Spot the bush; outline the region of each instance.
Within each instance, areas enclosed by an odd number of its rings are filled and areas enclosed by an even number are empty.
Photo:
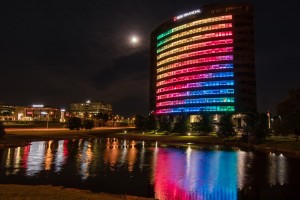
[[[83,127],[86,129],[90,130],[95,127],[94,122],[93,120],[85,119],[83,122]]]
[[[81,127],[82,129],[82,123],[80,118],[76,117],[72,117],[68,120],[67,124],[67,128],[69,128],[71,130],[80,130]]]

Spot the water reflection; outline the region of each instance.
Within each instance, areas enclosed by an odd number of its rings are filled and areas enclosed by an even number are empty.
[[[269,183],[272,187],[272,185],[276,185],[278,182],[281,186],[282,185],[288,182],[288,176],[286,176],[288,167],[287,164],[287,158],[281,154],[278,156],[277,157],[274,153],[270,153],[269,156]]]
[[[184,152],[174,149],[161,149],[160,147],[157,157],[157,165],[155,169],[154,182],[155,186],[156,198],[163,200],[174,199],[221,199],[237,199],[237,165],[236,167],[237,156],[237,152],[210,152],[196,151],[189,148]]]
[[[30,147],[28,155],[27,162],[26,174],[29,176],[33,175],[37,173],[43,169],[43,166],[45,158],[45,152],[46,142],[42,141],[43,142],[33,142]]]
[[[60,140],[59,142],[58,140],[58,145],[55,157],[55,163],[54,161],[55,167],[55,171],[56,173],[61,171],[63,165],[68,156],[68,147],[67,149],[68,140]]]
[[[289,184],[291,178],[297,173],[290,170],[289,159],[282,155],[268,154],[259,154],[238,150],[217,150],[217,147],[212,150],[203,150],[194,148],[189,145],[185,147],[161,147],[161,144],[141,141],[120,140],[115,138],[107,138],[105,139],[44,141],[34,142],[25,147],[7,148],[0,151],[0,183],[19,182],[15,177],[20,177],[29,183],[33,180],[38,180],[37,184],[56,184],[89,189],[93,191],[123,193],[153,197],[163,200],[176,199],[189,199],[193,200],[204,199],[229,199],[234,200],[240,197],[239,190],[248,192],[249,188],[255,187],[257,183],[272,186]]]
[[[84,141],[82,146],[79,146],[78,163],[80,169],[79,169],[82,179],[87,179],[90,175],[90,170],[89,168],[91,164],[93,156],[92,147],[92,143],[89,141]],[[79,143],[82,144],[82,143],[83,142]]]

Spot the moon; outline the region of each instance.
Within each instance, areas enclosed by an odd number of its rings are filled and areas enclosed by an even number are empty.
[[[130,41],[131,44],[135,44],[139,43],[139,38],[136,36],[131,36]]]

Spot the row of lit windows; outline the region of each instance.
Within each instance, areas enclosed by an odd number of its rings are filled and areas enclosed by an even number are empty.
[[[230,28],[232,27],[232,23],[222,23],[224,24],[208,25],[210,26],[201,27],[189,30],[176,34],[165,39],[157,43],[157,48],[165,43],[175,39],[189,35],[206,31],[216,30],[219,29]]]
[[[228,69],[232,69],[233,68],[233,64],[216,64],[214,65],[201,66],[195,67],[185,68],[183,69],[172,71],[158,75],[157,77],[157,81],[158,80],[162,78],[170,77],[171,76],[183,74],[187,73],[198,72],[212,70]]]
[[[169,62],[171,62],[182,59],[187,58],[198,56],[213,54],[220,53],[224,53],[233,52],[233,47],[225,47],[223,48],[219,48],[209,49],[197,51],[192,52],[188,53],[181,54],[176,56],[170,57],[161,61],[157,62],[157,66],[159,66]]]
[[[172,93],[161,95],[157,95],[157,100],[172,98],[188,96],[192,96],[213,95],[228,94],[232,94],[234,93],[234,89],[213,89],[209,90],[204,90],[186,91],[182,92]]]
[[[203,79],[215,78],[232,77],[234,76],[234,73],[232,72],[221,72],[217,73],[213,73],[199,74],[187,76],[178,77],[165,80],[157,82],[157,84],[155,85],[159,86],[169,84],[181,82],[186,81],[198,80]]]
[[[174,108],[164,109],[160,109],[156,111],[156,114],[176,113],[180,113],[197,112],[231,112],[235,111],[235,110],[234,106],[203,106],[199,107],[188,107]]]
[[[165,87],[157,89],[157,94],[160,93],[164,92],[177,90],[184,89],[199,88],[203,87],[207,87],[230,86],[234,85],[234,81],[232,80],[223,80],[219,81],[214,81],[200,82],[192,83],[180,84],[172,86]]]
[[[209,62],[226,61],[230,60],[231,62],[233,59],[233,55],[228,55],[224,56],[218,56],[202,58],[195,59],[179,62],[162,67],[161,67],[157,69],[157,73],[159,73],[163,71],[180,67],[188,65],[204,63]]]
[[[161,102],[156,104],[157,107],[167,106],[178,105],[195,104],[202,104],[219,103],[233,103],[234,101],[234,97],[221,97],[219,98],[205,98],[189,99],[179,100],[171,101],[167,101]]]
[[[157,40],[158,40],[172,33],[176,32],[180,30],[194,26],[195,26],[208,23],[219,21],[230,20],[232,19],[232,15],[224,15],[226,16],[213,17],[199,20],[188,23],[174,28],[167,31],[163,33],[158,36],[157,35]]]
[[[177,48],[171,50],[161,54],[157,56],[157,60],[158,60],[164,57],[181,52],[183,51],[195,49],[206,47],[214,46],[218,45],[231,44],[233,43],[233,39],[224,39],[222,40],[210,41],[199,43],[189,45]]]
[[[157,48],[157,53],[158,53],[165,50],[176,46],[179,45],[183,44],[200,40],[208,39],[213,38],[223,37],[226,36],[232,36],[232,31],[222,31],[224,32],[208,33],[199,35],[183,39],[175,41],[169,44],[165,45],[162,47],[158,49]]]

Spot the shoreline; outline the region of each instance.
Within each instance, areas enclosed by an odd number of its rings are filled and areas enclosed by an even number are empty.
[[[294,138],[289,136],[285,137],[281,136],[273,136],[267,139],[265,143],[258,144],[244,143],[237,141],[225,141],[222,139],[215,136],[193,136],[169,135],[165,135],[149,133],[142,134],[141,132],[137,132],[134,127],[102,127],[90,130],[69,130],[64,128],[48,129],[6,129],[6,136],[0,139],[0,149],[9,147],[24,146],[33,141],[75,139],[83,139],[105,137],[109,137],[130,140],[149,141],[176,144],[183,144],[192,143],[195,145],[199,144],[208,145],[219,145],[243,148],[269,153],[281,154],[292,157],[300,158],[300,141],[296,142]]]
[[[50,200],[54,199],[67,200],[71,199],[76,200],[86,199],[93,200],[101,199],[106,200],[154,200],[154,198],[141,197],[137,196],[116,194],[104,193],[98,193],[92,192],[88,190],[84,190],[73,188],[66,188],[62,186],[44,185],[33,185],[11,184],[0,184],[0,199],[20,200],[24,199],[29,200],[37,200],[41,199]]]

